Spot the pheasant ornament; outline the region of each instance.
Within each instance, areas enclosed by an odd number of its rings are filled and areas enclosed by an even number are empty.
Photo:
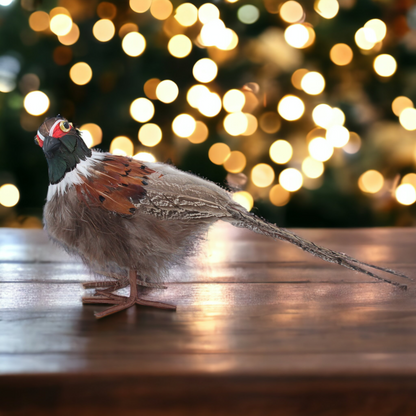
[[[44,224],[50,238],[61,246],[70,254],[78,255],[94,273],[109,277],[110,281],[99,281],[85,284],[85,288],[96,288],[93,296],[83,298],[83,303],[110,304],[110,308],[94,314],[98,319],[138,304],[168,309],[177,309],[174,305],[146,300],[139,295],[138,286],[160,287],[167,279],[171,266],[180,263],[190,253],[201,235],[214,223],[219,220],[280,240],[286,241],[321,259],[357,271],[402,288],[407,286],[378,276],[364,267],[380,270],[403,277],[401,273],[361,262],[345,254],[321,247],[256,216],[234,201],[231,193],[211,182],[179,170],[168,164],[144,162],[128,157],[114,155],[89,149],[84,142],[79,131],[61,115],[48,119],[41,125],[34,140],[42,149],[48,163],[49,185],[44,213]],[[124,297],[113,293],[119,289],[130,286],[130,296]]]

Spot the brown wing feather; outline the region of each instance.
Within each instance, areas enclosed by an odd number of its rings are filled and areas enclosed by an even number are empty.
[[[107,156],[95,168],[96,177],[83,177],[83,183],[76,186],[78,197],[81,201],[92,207],[102,207],[103,209],[123,215],[132,216],[135,212],[135,206],[146,194],[146,186],[149,180],[148,176],[156,172],[139,161],[125,157],[119,156]]]

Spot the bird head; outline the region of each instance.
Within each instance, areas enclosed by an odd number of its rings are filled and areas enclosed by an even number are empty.
[[[41,147],[48,162],[50,183],[58,183],[64,177],[66,173],[74,169],[79,162],[91,156],[91,151],[82,139],[79,131],[66,119],[58,114],[57,116],[46,119],[39,128],[35,137],[35,143]]]

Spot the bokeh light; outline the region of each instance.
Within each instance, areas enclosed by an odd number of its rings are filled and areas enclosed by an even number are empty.
[[[139,129],[138,136],[139,141],[144,145],[150,147],[156,146],[162,139],[162,131],[158,125],[152,123],[149,123],[145,124]]]
[[[187,96],[187,100],[190,106],[194,108],[198,108],[199,105],[204,98],[210,94],[210,92],[208,88],[204,85],[202,85],[198,84],[191,87],[188,91]]]
[[[84,141],[87,145],[90,148],[95,146],[101,143],[102,139],[102,130],[97,124],[93,123],[87,123],[82,125],[79,129],[81,131],[82,137]]]
[[[298,49],[303,48],[307,45],[310,38],[310,34],[306,26],[302,24],[297,23],[287,27],[284,33],[284,37],[287,43],[291,46]]]
[[[248,122],[246,130],[241,134],[244,136],[249,136],[253,134],[257,131],[258,126],[258,122],[257,118],[253,115],[249,113],[244,113],[245,117],[247,118],[247,122]]]
[[[48,29],[49,27],[50,21],[49,16],[46,12],[40,11],[35,11],[30,15],[29,20],[29,25],[31,29],[37,32],[40,32]]]
[[[226,170],[231,173],[239,173],[243,171],[246,165],[246,158],[244,154],[242,152],[238,151],[232,151],[229,155],[229,156],[226,160],[223,165]]]
[[[97,7],[97,14],[100,18],[105,19],[114,19],[117,13],[117,9],[115,5],[109,2],[106,1],[100,2]]]
[[[389,77],[393,75],[396,71],[397,67],[397,63],[396,61],[391,55],[387,54],[382,54],[378,56],[375,59],[373,64],[375,72],[379,75],[383,77]]]
[[[322,162],[315,159],[309,156],[303,160],[302,165],[302,170],[305,175],[306,176],[313,179],[320,177],[323,174],[324,170],[324,165]]]
[[[288,191],[279,184],[273,186],[270,191],[269,194],[269,198],[272,204],[276,206],[283,206],[287,204],[289,202],[290,198],[290,192]]]
[[[315,124],[319,126],[324,128],[328,128],[335,125],[343,125],[345,122],[345,114],[338,108],[332,108],[326,104],[318,104],[312,112],[312,117]]]
[[[152,2],[151,0],[130,0],[129,4],[131,9],[135,12],[138,13],[143,13],[147,11],[150,7]]]
[[[182,34],[179,34],[174,36],[170,39],[168,43],[168,47],[169,53],[173,56],[177,58],[183,58],[189,55],[192,49],[192,43],[190,39],[186,36]]]
[[[176,117],[175,118],[172,123],[172,129],[175,134],[180,137],[185,138],[191,136],[195,130],[196,126],[196,122],[195,120],[191,115],[187,114],[181,114]]]
[[[359,188],[364,192],[369,193],[375,193],[379,192],[382,188],[384,184],[384,179],[381,173],[375,170],[368,170],[359,177],[358,184]]]
[[[38,116],[44,114],[48,110],[50,103],[48,96],[44,93],[40,91],[32,91],[25,96],[23,104],[26,111],[30,114],[34,116]]]
[[[272,184],[275,178],[275,174],[273,169],[269,164],[261,163],[256,165],[252,168],[251,175],[251,179],[254,184],[258,187],[267,187]]]
[[[126,156],[132,156],[134,151],[134,147],[132,141],[127,137],[123,136],[119,136],[115,138],[111,141],[110,148],[110,153],[117,155]]]
[[[303,177],[300,171],[294,168],[287,168],[282,171],[279,176],[279,184],[287,191],[291,192],[295,192],[301,188],[303,184]]]
[[[159,100],[164,103],[171,103],[177,99],[179,93],[179,89],[176,83],[170,80],[165,80],[160,82],[157,86],[156,91],[156,95]]]
[[[247,211],[251,210],[254,204],[254,202],[253,198],[251,194],[245,191],[242,191],[238,192],[234,192],[232,196],[233,200],[243,206]]]
[[[144,123],[150,120],[153,116],[155,111],[153,103],[149,100],[145,98],[141,97],[133,101],[130,107],[130,114],[133,119],[139,122]]]
[[[171,2],[168,0],[152,0],[152,2],[150,8],[150,12],[153,17],[158,20],[165,20],[171,15],[173,10],[173,6]]]
[[[392,110],[395,115],[399,117],[402,111],[407,108],[413,108],[414,106],[413,102],[407,97],[403,96],[399,96],[394,99],[392,103]]]
[[[248,126],[248,122],[247,118],[244,114],[240,112],[235,112],[237,113],[232,113],[227,115],[224,119],[223,124],[225,131],[229,134],[233,136],[237,136],[242,134],[246,131]]]
[[[276,112],[266,112],[260,116],[259,123],[260,121],[260,127],[265,133],[272,134],[276,133],[280,128],[281,126],[281,122],[279,117]]]
[[[298,69],[293,73],[291,77],[291,81],[294,87],[300,90],[302,90],[301,82],[304,76],[309,72],[308,70],[304,68],[299,68],[301,69]]]
[[[350,154],[354,154],[358,152],[361,147],[361,139],[358,134],[354,132],[350,132],[350,135],[348,143],[343,147],[343,149],[346,153]]]
[[[290,143],[284,140],[276,140],[271,146],[269,150],[270,157],[275,163],[280,164],[284,164],[288,162],[292,157],[293,153],[293,149]]]
[[[134,159],[145,162],[156,162],[156,159],[154,155],[148,152],[142,152],[139,152],[133,156]]]
[[[58,36],[58,41],[64,45],[65,45],[69,46],[74,44],[78,41],[80,34],[79,28],[74,22],[70,31],[67,35],[62,36]]]
[[[0,204],[6,207],[11,207],[15,206],[18,202],[20,198],[20,194],[18,189],[15,185],[11,184],[5,184],[0,187]]]
[[[207,117],[213,117],[217,115],[221,110],[221,100],[220,96],[216,93],[209,93],[205,95],[204,95],[202,99],[198,101],[198,109],[200,113]]]
[[[87,63],[83,62],[79,62],[79,63],[74,64],[71,68],[69,72],[70,77],[73,82],[78,85],[84,85],[88,83],[92,79],[93,73],[91,68]]]
[[[387,31],[387,27],[385,23],[379,19],[370,19],[364,26],[364,28],[370,29],[374,31],[375,36],[375,40],[376,42],[380,42],[385,38]]]
[[[319,161],[324,162],[330,159],[333,154],[334,150],[332,145],[324,138],[320,137],[316,137],[309,142],[308,149],[311,156],[315,159]]]
[[[115,33],[115,28],[114,24],[111,20],[107,19],[101,19],[96,22],[93,27],[93,34],[95,38],[101,42],[106,42],[110,40],[114,37]]]
[[[305,108],[303,101],[300,98],[293,95],[286,95],[279,101],[277,109],[280,116],[286,120],[291,121],[297,120],[303,115]]]
[[[376,36],[373,30],[369,28],[359,28],[355,34],[354,39],[358,47],[363,50],[369,50],[373,48],[376,42]],[[372,39],[372,41],[370,40],[368,39]]]
[[[260,15],[259,9],[255,6],[250,4],[248,4],[241,6],[238,10],[237,15],[238,19],[243,23],[248,24],[252,24],[256,22],[259,19]]]
[[[204,122],[200,121],[196,121],[196,126],[194,131],[188,138],[188,140],[192,143],[197,144],[202,143],[208,138],[209,132],[208,128]]]
[[[227,91],[223,98],[223,106],[226,111],[230,113],[234,112],[238,112],[242,110],[244,106],[246,101],[244,93],[241,91],[236,89],[232,89],[232,90]]]
[[[146,97],[152,100],[156,100],[157,98],[156,93],[156,89],[160,82],[161,81],[157,78],[153,78],[146,81],[143,87]]]
[[[131,32],[124,36],[122,43],[122,47],[125,53],[130,56],[136,57],[142,54],[146,47],[146,41],[142,34],[135,32]]]
[[[50,28],[53,33],[59,36],[63,36],[67,35],[70,31],[72,27],[72,21],[71,17],[65,14],[58,14],[54,16],[53,16],[50,21]]]
[[[340,148],[344,146],[348,143],[350,136],[349,130],[344,127],[344,126],[335,125],[328,128],[326,134],[326,140],[334,147]]]
[[[416,130],[416,109],[412,108],[406,108],[401,111],[399,118],[400,123],[405,129],[409,131],[413,131]]]
[[[416,174],[414,173],[408,173],[410,174],[406,174],[402,179],[401,183],[405,184],[405,183],[413,185],[413,187],[415,187],[416,189]]]
[[[400,204],[408,206],[414,204],[416,201],[416,191],[413,185],[409,184],[410,183],[407,183],[399,185],[395,191],[395,195],[396,199]]]
[[[214,20],[219,19],[220,13],[219,9],[213,4],[211,3],[205,3],[199,8],[198,13],[198,17],[201,23],[205,24],[212,20]]]
[[[319,14],[326,19],[331,19],[335,17],[338,13],[339,9],[339,4],[337,0],[316,0],[314,6],[315,11]]]
[[[351,48],[351,47],[346,44],[342,43],[340,43],[333,46],[330,51],[330,58],[332,62],[339,66],[343,66],[347,65],[352,61],[353,57],[353,52]]]
[[[183,26],[185,27],[189,27],[193,25],[197,22],[198,18],[198,10],[195,5],[194,5],[190,3],[182,3],[182,4],[178,6],[175,12],[174,18]]]
[[[193,75],[196,80],[203,83],[208,83],[212,81],[217,75],[218,71],[218,67],[216,63],[212,60],[208,58],[203,58],[198,60],[193,67]]]
[[[308,94],[312,95],[316,95],[321,94],[325,87],[325,79],[320,73],[312,71],[304,75],[301,82],[301,86],[304,91]]]
[[[302,18],[304,14],[302,6],[296,1],[290,0],[282,4],[279,11],[280,15],[281,18],[286,22],[291,23],[295,23],[302,19]]]
[[[227,160],[231,153],[229,146],[224,143],[214,143],[210,148],[208,154],[209,158],[211,162],[217,165],[221,165]]]
[[[138,25],[134,23],[127,23],[123,25],[120,27],[118,34],[121,37],[119,38],[124,38],[124,36],[131,32],[138,32]]]

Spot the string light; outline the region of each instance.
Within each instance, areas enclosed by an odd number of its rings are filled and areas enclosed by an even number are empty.
[[[198,17],[201,23],[205,24],[212,20],[214,20],[219,19],[220,13],[219,9],[213,4],[211,3],[205,3],[199,8],[198,13]]]
[[[244,113],[248,123],[246,130],[241,134],[244,136],[249,136],[253,134],[257,131],[258,126],[258,122],[257,118],[253,115],[249,113]]]
[[[58,41],[64,45],[65,45],[69,46],[74,44],[78,41],[80,34],[79,28],[74,22],[70,31],[67,35],[62,36],[58,36]]]
[[[64,36],[68,34],[71,30],[72,26],[72,21],[71,17],[65,14],[58,14],[54,16],[53,16],[50,21],[50,30],[55,34],[59,36]]]
[[[23,104],[26,111],[30,114],[34,116],[38,116],[44,114],[48,110],[50,103],[48,96],[44,93],[40,91],[32,91],[27,94],[24,99]]]
[[[364,28],[370,29],[374,32],[375,36],[375,41],[377,42],[381,42],[385,37],[387,32],[387,28],[385,23],[379,19],[370,19],[364,26]]]
[[[152,147],[157,145],[162,139],[162,131],[158,125],[151,123],[147,123],[142,126],[139,130],[138,135],[139,141],[145,146]]]
[[[152,2],[151,0],[130,0],[129,4],[131,9],[135,12],[138,13],[143,13],[147,11],[150,7]]]
[[[141,97],[133,101],[130,107],[130,114],[133,119],[139,122],[144,123],[150,120],[153,116],[155,111],[153,103],[149,100],[145,98]]]
[[[338,13],[339,9],[339,4],[337,0],[316,0],[314,6],[315,11],[319,14],[326,19],[331,19],[335,17]]]
[[[349,130],[345,128],[345,127],[337,125],[335,125],[328,128],[326,134],[326,140],[334,147],[340,148],[344,146],[348,143],[350,136]]]
[[[29,25],[31,29],[37,32],[46,31],[49,27],[50,21],[49,16],[46,12],[40,11],[36,11],[31,14],[29,18]]]
[[[145,162],[156,162],[156,159],[153,154],[152,154],[148,152],[140,152],[133,156],[134,159],[139,160]]]
[[[395,196],[397,201],[401,204],[406,206],[414,204],[416,201],[416,192],[415,187],[408,183],[406,183],[398,186],[395,192]]]
[[[207,95],[210,94],[210,91],[206,86],[198,84],[191,87],[188,91],[187,96],[187,100],[190,106],[194,108],[198,108],[199,104],[204,100]]]
[[[284,33],[284,37],[287,43],[291,46],[298,49],[303,48],[308,42],[310,38],[310,34],[306,26],[302,24],[297,23],[287,27]]]
[[[301,82],[304,76],[310,71],[306,70],[308,69],[300,68],[293,73],[291,77],[291,81],[294,87],[298,89],[298,90],[302,90]]]
[[[221,110],[221,100],[220,96],[216,93],[209,93],[205,95],[204,94],[203,99],[199,100],[198,105],[198,109],[201,114],[207,117],[213,117],[217,115]]]
[[[279,182],[282,187],[287,191],[291,192],[295,192],[301,188],[303,184],[303,177],[300,171],[294,168],[287,168],[282,171],[279,176]]]
[[[372,49],[375,45],[376,41],[376,36],[373,30],[369,28],[359,28],[355,34],[354,39],[358,47],[363,50],[368,50]],[[368,40],[373,38],[373,41]]]
[[[302,170],[305,175],[310,178],[314,179],[319,177],[323,174],[324,170],[324,165],[322,162],[315,159],[309,156],[303,160],[302,165]]]
[[[173,10],[173,6],[171,2],[168,0],[152,0],[152,2],[150,8],[150,12],[153,17],[158,20],[166,20],[171,14]]]
[[[399,121],[402,126],[408,131],[412,131],[416,130],[416,109],[412,108],[406,108],[401,111],[399,118]]]
[[[375,193],[379,192],[382,188],[384,184],[384,179],[381,173],[375,170],[368,170],[359,177],[358,184],[359,188],[364,192],[369,193]]]
[[[258,187],[267,187],[275,180],[275,175],[274,171],[270,165],[264,163],[260,163],[253,167],[251,174],[251,179],[254,184]]]
[[[93,147],[101,143],[102,139],[102,131],[100,127],[96,124],[94,123],[88,123],[81,126],[80,129],[82,136],[83,139],[86,143],[89,148]]]
[[[271,146],[269,150],[270,157],[275,163],[280,164],[286,164],[292,157],[293,153],[293,149],[289,142],[282,140],[276,140]]]
[[[111,141],[110,148],[110,153],[117,155],[128,156],[132,156],[134,151],[134,147],[132,141],[127,137],[123,136],[119,136],[115,138]]]
[[[181,114],[176,117],[175,118],[172,123],[172,129],[175,134],[180,137],[185,138],[191,136],[192,134],[195,130],[196,126],[196,122],[194,118],[190,115],[188,114]]]
[[[227,115],[224,119],[223,124],[225,131],[229,134],[233,136],[237,136],[242,134],[246,131],[248,126],[248,122],[247,118],[244,114],[240,112],[235,112],[237,113],[232,113]]]
[[[293,121],[299,119],[303,115],[305,108],[303,101],[300,98],[293,95],[286,95],[279,101],[278,106],[278,112],[282,118],[289,121]]]
[[[289,202],[290,198],[290,192],[288,191],[279,184],[273,186],[270,191],[269,194],[269,198],[272,204],[276,206],[283,206],[287,204]]]
[[[184,3],[177,7],[174,17],[182,26],[187,27],[189,27],[193,25],[197,22],[198,18],[198,9],[193,4],[189,3]]]
[[[15,185],[11,184],[5,184],[0,187],[0,204],[6,207],[11,207],[15,206],[18,202],[20,198],[20,194],[18,189]]]
[[[343,66],[347,65],[352,61],[353,57],[353,52],[351,48],[346,44],[340,43],[333,46],[330,51],[330,58],[332,62],[339,66]]]
[[[316,160],[323,162],[329,160],[333,154],[334,149],[332,145],[324,138],[320,137],[316,137],[309,142],[308,149],[311,156]]]
[[[223,100],[223,106],[226,111],[230,113],[237,112],[241,111],[243,108],[245,104],[246,99],[244,94],[242,91],[235,89],[231,89],[233,90],[230,90],[224,95]]]
[[[208,128],[204,122],[200,121],[196,121],[196,126],[194,131],[188,138],[188,140],[192,143],[197,144],[202,143],[208,138],[209,132]]]
[[[70,77],[73,82],[78,85],[84,85],[88,83],[92,79],[93,73],[91,68],[87,63],[83,62],[79,62],[79,63],[74,64],[71,68],[69,72]]]
[[[404,184],[410,184],[414,187],[416,188],[416,174],[414,173],[411,173],[407,174],[403,177],[401,182]]]

